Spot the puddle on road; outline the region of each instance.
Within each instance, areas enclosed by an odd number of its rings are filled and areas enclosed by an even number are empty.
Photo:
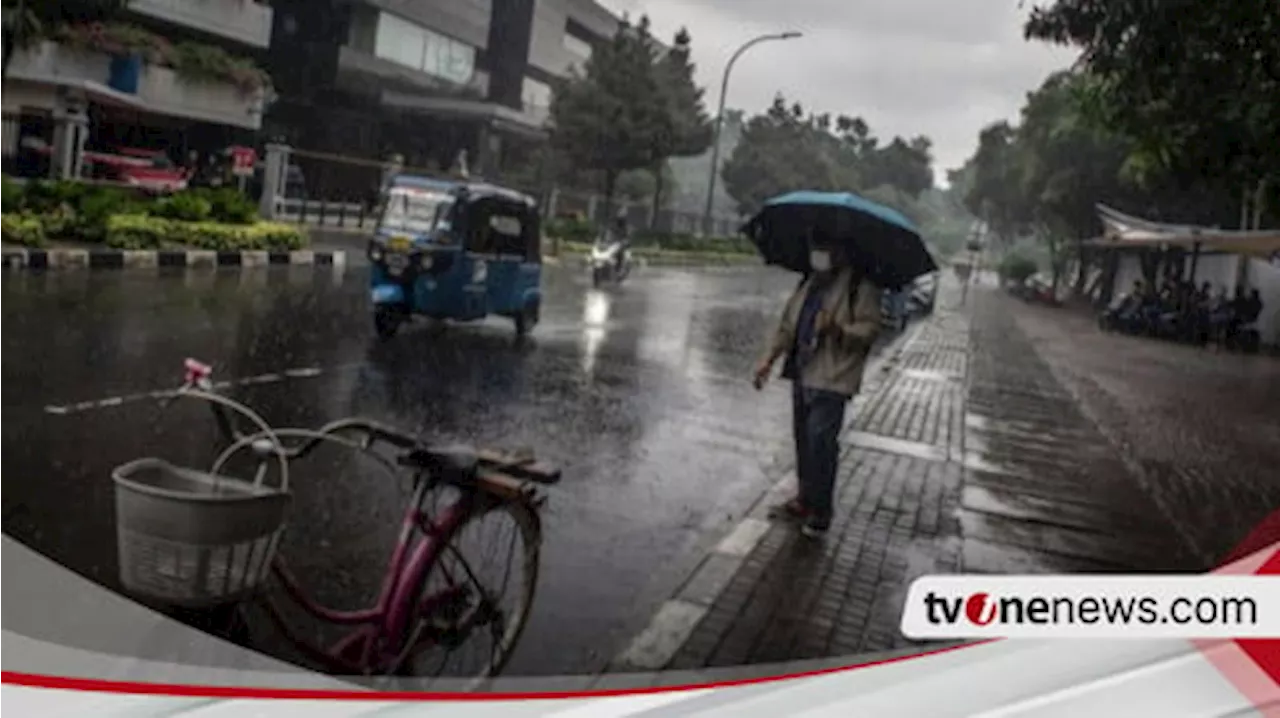
[[[965,538],[1011,547],[1038,554],[1045,554],[1121,568],[1143,568],[1149,570],[1161,570],[1174,564],[1174,557],[1160,555],[1148,546],[1135,542],[1133,535],[1126,535],[1124,542],[1117,541],[1114,535],[1027,522],[961,510],[959,518]]]
[[[963,552],[963,565],[965,573],[999,574],[1084,573],[1115,572],[1122,569],[1086,560],[1031,551],[1021,548],[971,538],[964,541]]]
[[[1036,495],[969,484],[962,490],[961,505],[963,509],[1008,519],[1024,521],[1056,527],[1114,534],[1120,530],[1131,531],[1151,522],[1138,517],[1122,515],[1109,507],[1084,505]]]

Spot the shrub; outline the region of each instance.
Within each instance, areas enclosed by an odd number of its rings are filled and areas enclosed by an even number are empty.
[[[22,185],[7,175],[2,175],[2,182],[3,195],[0,199],[0,206],[2,206],[4,211],[11,212],[17,212],[21,210],[24,199],[24,190]]]
[[[546,222],[545,232],[548,236],[557,238],[566,242],[587,243],[593,242],[597,232],[594,224],[585,218],[573,217],[559,217]]]
[[[47,212],[39,214],[38,218],[46,235],[50,237],[59,237],[68,238],[74,235],[75,231],[77,215],[73,208],[68,204],[64,203]]]
[[[82,196],[76,209],[74,232],[82,240],[93,242],[102,242],[106,237],[107,223],[111,216],[119,214],[146,214],[154,203],[150,201],[145,201],[138,195],[116,187],[93,187]]]
[[[253,202],[241,192],[233,188],[222,188],[214,189],[202,188],[190,191],[193,195],[207,200],[211,206],[210,218],[215,221],[236,224],[253,224],[258,220],[257,210]]]
[[[38,216],[28,213],[21,213],[7,213],[0,216],[0,238],[4,242],[29,247],[40,247],[46,244],[46,236],[43,224]]]
[[[654,246],[665,251],[692,252],[722,254],[752,254],[756,252],[754,245],[744,237],[699,237],[685,233],[646,232],[641,235],[645,237],[644,244],[637,240],[637,246]]]
[[[261,222],[253,224],[228,224],[212,222],[187,222],[164,218],[133,214],[112,216],[107,220],[106,241],[108,246],[121,249],[158,249],[168,247],[177,247],[221,251],[237,251],[256,250],[285,251],[305,248],[308,239],[301,229],[285,223]]]
[[[47,180],[34,180],[27,183],[20,202],[21,208],[38,214],[49,213],[59,209],[65,205],[74,208],[86,191],[87,184],[66,180],[53,181]]]
[[[125,23],[108,23],[95,22],[65,25],[54,31],[54,39],[63,44],[80,49],[96,51],[115,56],[139,55],[146,63],[160,65],[172,65],[174,60],[174,49],[166,39],[143,28]]]
[[[293,225],[275,222],[258,222],[252,226],[251,234],[255,242],[259,244],[265,249],[276,251],[298,250],[306,247],[309,243],[308,238],[303,230]]]
[[[1035,274],[1039,268],[1035,261],[1020,254],[1010,253],[1003,258],[998,268],[999,274],[1005,279],[1020,283]]]
[[[231,54],[219,47],[200,43],[183,42],[177,45],[175,52],[175,66],[180,73],[188,77],[232,84],[244,93],[251,93],[264,88],[270,85],[270,77],[249,59]]]
[[[189,222],[200,222],[210,219],[213,209],[212,202],[196,193],[192,192],[180,192],[157,201],[150,213],[158,217]]]

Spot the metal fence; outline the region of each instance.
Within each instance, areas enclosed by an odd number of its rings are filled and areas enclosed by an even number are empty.
[[[396,172],[449,178],[436,170],[403,166],[392,162],[289,149],[289,181],[282,195],[275,204],[275,220],[315,226],[356,231],[370,231],[376,224],[378,191],[387,174]],[[575,216],[604,225],[621,209],[625,211],[628,222],[634,229],[684,234],[700,234],[702,219],[701,214],[664,209],[654,214],[651,202],[615,198],[612,211],[606,207],[603,198],[597,194],[562,190],[557,188],[530,188],[514,178],[507,179],[500,175],[483,177],[485,181],[516,188],[535,196],[546,218]],[[742,220],[736,217],[717,216],[711,220],[710,235],[729,236],[737,234]]]

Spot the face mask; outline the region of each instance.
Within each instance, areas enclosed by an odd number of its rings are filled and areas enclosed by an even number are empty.
[[[830,253],[825,250],[813,250],[810,254],[810,264],[814,271],[821,272],[829,271],[831,267],[831,260]]]

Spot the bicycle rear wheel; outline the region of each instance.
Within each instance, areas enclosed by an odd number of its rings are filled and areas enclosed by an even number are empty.
[[[507,502],[481,496],[474,499],[483,503],[450,535],[444,538],[439,558],[429,567],[415,592],[414,606],[429,606],[407,629],[405,648],[393,671],[397,676],[483,678],[498,675],[508,663],[527,622],[537,584],[541,536],[540,519],[534,507],[522,501]]]

